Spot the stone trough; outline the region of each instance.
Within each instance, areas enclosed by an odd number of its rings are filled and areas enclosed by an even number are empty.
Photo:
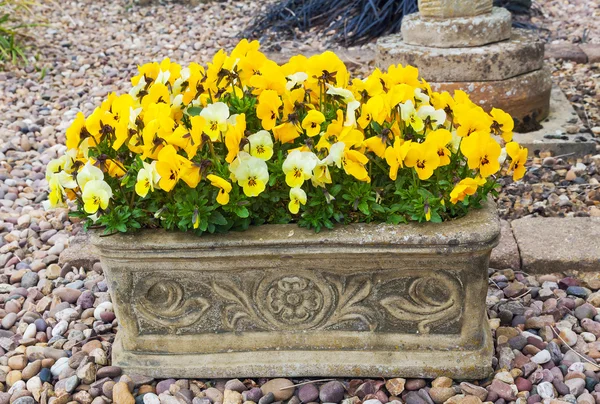
[[[113,350],[113,365],[122,367],[127,372],[157,377],[195,378],[270,377],[276,376],[435,377],[443,375],[461,379],[481,379],[490,375],[493,346],[485,309],[488,264],[491,250],[499,242],[500,228],[495,206],[489,205],[484,209],[474,210],[464,218],[439,224],[378,225],[370,224],[341,226],[335,230],[317,233],[291,225],[263,225],[244,232],[202,236],[153,230],[131,235],[93,236],[92,241],[98,248],[120,327]]]

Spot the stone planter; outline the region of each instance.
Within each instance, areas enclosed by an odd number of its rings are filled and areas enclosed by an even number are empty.
[[[92,240],[99,250],[120,327],[113,349],[113,363],[129,372],[158,377],[195,378],[270,377],[276,376],[433,377],[445,375],[461,379],[484,379],[491,371],[493,345],[486,315],[487,268],[491,250],[499,241],[500,227],[495,207],[490,204],[460,219],[442,224],[378,225],[373,224],[351,225],[317,233],[291,225],[266,225],[241,232],[197,237],[190,234],[146,231],[137,234],[102,237],[93,233]]]

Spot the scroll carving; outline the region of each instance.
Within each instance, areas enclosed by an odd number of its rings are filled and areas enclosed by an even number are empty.
[[[139,299],[137,303],[137,310],[148,319],[170,328],[174,328],[190,326],[198,321],[210,306],[208,300],[202,297],[187,296],[183,286],[178,282],[174,280],[165,280],[151,279],[143,283]]]
[[[433,272],[426,276],[413,279],[408,289],[407,297],[400,295],[383,298],[380,303],[392,316],[399,320],[417,322],[417,327],[420,333],[426,334],[431,331],[431,326],[441,322],[457,318],[461,313],[461,307],[459,303],[461,286],[456,279],[440,272]]]

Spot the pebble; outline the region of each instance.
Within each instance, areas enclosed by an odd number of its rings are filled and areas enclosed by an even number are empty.
[[[549,362],[551,359],[551,355],[549,351],[545,350],[541,350],[531,358],[531,362],[532,361],[539,364],[543,364]]]
[[[261,386],[263,394],[273,393],[275,401],[283,401],[288,399],[294,395],[295,390],[294,383],[288,379],[282,378],[276,378],[269,381]]]
[[[322,403],[337,403],[341,402],[344,397],[345,389],[344,385],[338,381],[330,381],[320,386],[319,397]]]
[[[123,382],[117,382],[113,387],[112,391],[113,401],[120,404],[135,404],[135,400],[133,396],[129,390],[129,388],[127,384]]]
[[[544,399],[551,399],[555,398],[555,390],[553,385],[549,382],[542,382],[537,385],[537,393]]]
[[[317,387],[312,383],[306,384],[299,387],[297,393],[298,397],[302,403],[307,403],[316,401],[319,397],[319,391]]]

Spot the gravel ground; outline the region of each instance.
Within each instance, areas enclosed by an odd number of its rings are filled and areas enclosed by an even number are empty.
[[[377,404],[395,400],[416,404],[450,402],[533,402],[556,399],[566,402],[592,404],[600,401],[596,360],[600,357],[600,321],[595,307],[600,307],[600,280],[596,277],[531,277],[509,271],[493,274],[488,296],[488,306],[497,346],[496,365],[498,372],[493,380],[461,384],[444,378],[429,382],[422,380],[347,380],[309,384],[288,391],[295,396],[281,397],[278,383],[290,382],[202,380],[157,381],[134,375],[121,375],[121,370],[110,365],[111,344],[118,327],[100,266],[89,260],[77,261],[65,251],[79,226],[68,218],[66,211],[43,212],[39,203],[46,198],[45,164],[59,153],[66,127],[79,109],[88,114],[109,91],[121,90],[138,64],[168,56],[182,64],[194,60],[204,62],[220,47],[231,48],[237,41],[236,34],[262,5],[245,1],[204,4],[194,8],[174,3],[141,7],[123,1],[105,2],[77,1],[54,3],[37,13],[48,23],[35,29],[38,62],[27,68],[8,67],[0,76],[0,266],[0,403],[134,403],[160,403],[216,403],[239,404],[244,400],[265,403],[290,399],[292,404],[311,401]],[[544,156],[533,160],[525,181],[507,185],[499,201],[503,217],[511,218],[527,215],[599,215],[600,156],[590,156],[578,162]],[[568,65],[556,64],[555,77],[576,105],[580,104],[590,128],[599,126],[597,79],[598,66]],[[323,45],[308,34],[296,42],[283,43],[281,49],[322,50]],[[575,34],[588,21],[593,21],[593,12],[581,12],[578,26],[555,25]],[[357,63],[355,70],[366,71],[369,64]],[[559,339],[553,334],[552,326],[561,334]],[[557,14],[548,20],[564,18]],[[564,2],[546,2],[559,6]]]
[[[554,42],[591,43],[600,44],[600,27],[597,22],[600,17],[600,3],[594,0],[533,0],[534,8],[539,11],[530,21],[545,30],[544,36],[548,41]]]
[[[190,380],[158,380],[134,374],[122,374],[122,369],[110,365],[111,345],[118,328],[101,266],[88,256],[67,249],[62,258],[65,263],[58,266],[55,253],[42,258],[11,258],[0,279],[0,298],[4,302],[0,314],[0,403],[30,404],[35,403],[93,403],[240,404],[285,402],[295,404],[315,402],[353,404],[402,404],[479,403],[483,402],[552,403],[592,404],[600,402],[599,367],[596,362],[600,356],[600,317],[596,307],[600,306],[600,274],[587,274],[577,278],[551,275],[535,277],[510,270],[490,270],[490,285],[486,301],[495,342],[494,375],[485,380],[460,382],[443,377],[430,381],[419,379],[342,379],[305,383],[308,379]],[[55,248],[66,241],[47,221],[20,223],[11,234],[36,231],[42,227],[41,237]]]

